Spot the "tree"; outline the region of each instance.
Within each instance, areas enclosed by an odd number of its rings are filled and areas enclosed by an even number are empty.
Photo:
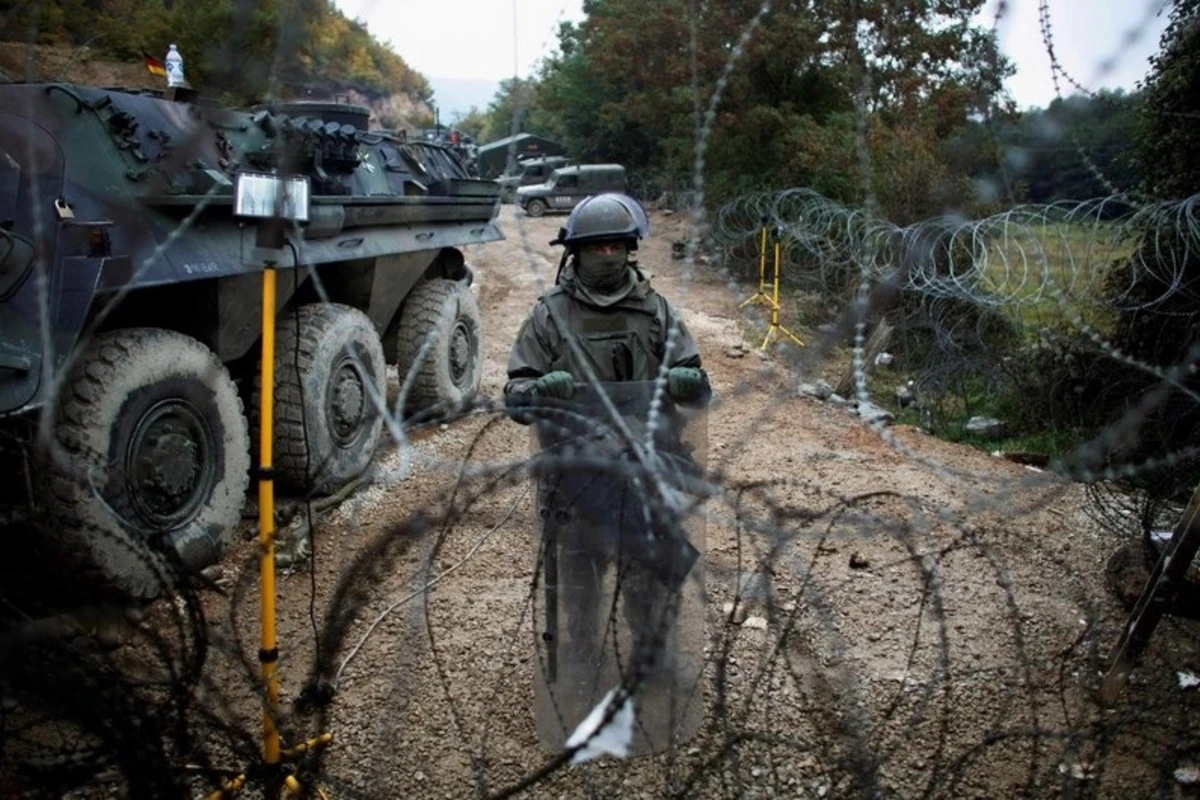
[[[1140,97],[1120,91],[1105,91],[1089,96],[1080,94],[1054,100],[1047,108],[1029,110],[1017,121],[999,126],[996,131],[997,143],[1003,151],[1007,169],[1027,186],[1027,200],[1036,203],[1091,199],[1136,189],[1140,179],[1138,165],[1130,153],[1134,143]]]
[[[478,141],[482,141],[482,134],[487,123],[487,118],[479,108],[472,106],[468,112],[456,114],[452,122],[452,126]]]
[[[1114,390],[1111,405],[1092,412],[1100,423],[1122,418],[1138,400],[1154,399],[1154,403],[1138,418],[1137,442],[1120,446],[1111,458],[1141,467],[1146,458],[1183,450],[1200,436],[1200,410],[1193,399],[1200,390],[1200,360],[1194,356],[1200,341],[1200,256],[1196,246],[1200,217],[1189,201],[1200,188],[1200,0],[1175,0],[1141,97],[1136,149],[1143,176],[1142,189],[1151,199],[1180,203],[1163,214],[1142,213],[1143,225],[1134,255],[1115,264],[1106,277],[1106,291],[1114,316],[1110,342],[1123,353],[1165,369],[1180,369],[1177,386],[1170,386],[1144,371],[1119,361],[1114,367],[1104,355],[1097,359],[1110,366],[1107,374],[1097,371]],[[1200,460],[1184,452],[1181,462],[1156,469],[1138,469],[1130,487],[1153,499],[1164,498],[1183,503],[1200,479]]]
[[[559,53],[544,59],[535,89],[530,98],[530,116],[549,137],[564,143],[572,155],[580,161],[617,161],[619,157],[606,151],[606,137],[600,126],[600,107],[611,98],[597,79],[599,75],[592,70],[583,41],[584,29],[567,22],[559,30]]]
[[[161,58],[169,42],[176,42],[184,56],[188,81],[206,94],[237,105],[272,98],[317,96],[328,97],[353,90],[373,100],[399,106],[421,104],[433,96],[426,78],[411,70],[401,57],[373,38],[362,23],[348,19],[328,0],[212,0],[208,2],[163,4],[163,0],[63,0],[57,3],[18,3],[6,20],[5,35],[32,36],[35,42],[90,46],[113,58],[140,63],[143,50]],[[394,102],[397,94],[412,98],[410,103]]]
[[[1178,363],[1200,339],[1200,311],[1195,300],[1200,294],[1200,255],[1196,251],[1197,210],[1189,202],[1167,217],[1144,215],[1150,220],[1133,259],[1115,270],[1109,280],[1115,307],[1127,309],[1117,314],[1115,335],[1117,346],[1139,358],[1166,366]],[[1169,23],[1162,36],[1159,53],[1151,59],[1152,69],[1145,84],[1140,111],[1137,147],[1146,195],[1165,201],[1182,201],[1200,191],[1200,0],[1174,0]]]
[[[1144,85],[1137,148],[1143,176],[1143,192],[1152,197],[1162,199],[1181,199],[1200,192],[1200,0],[1175,0],[1170,11],[1170,21],[1161,38],[1159,53],[1151,58],[1152,69]]]
[[[531,108],[534,98],[534,81],[515,77],[510,79],[503,80],[488,107],[479,137],[485,142],[497,140],[524,131],[542,134],[542,130],[531,130],[526,124],[530,117]]]
[[[561,137],[578,157],[621,161],[634,172],[687,173],[695,160],[699,125],[722,75],[727,80],[708,139],[707,172],[713,203],[742,190],[801,185],[828,187],[840,201],[858,203],[879,180],[859,181],[856,111],[869,117],[867,146],[883,181],[909,180],[907,188],[890,192],[886,214],[936,213],[950,181],[938,164],[938,141],[994,105],[1008,69],[990,33],[973,27],[972,20],[985,0],[897,3],[887,0],[780,0],[761,18],[759,0],[664,0],[651,4],[634,0],[587,0],[583,22],[560,29],[560,53],[543,63],[534,118],[553,118]],[[909,161],[904,152],[915,145],[930,157]]]

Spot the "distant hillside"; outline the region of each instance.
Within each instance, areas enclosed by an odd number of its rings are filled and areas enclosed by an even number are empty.
[[[0,41],[0,81],[21,81],[42,82],[61,81],[94,86],[149,90],[164,89],[163,79],[150,73],[140,57],[132,62],[113,61],[87,47],[77,48],[58,45],[28,45],[23,43]],[[296,92],[289,97],[330,99],[336,94],[346,101],[372,108],[372,128],[416,128],[432,117],[432,111],[425,102],[401,93],[389,95],[369,95],[353,88],[347,88],[335,93]]]
[[[32,82],[63,81],[99,86],[116,86],[140,89],[161,88],[162,80],[146,71],[141,57],[134,62],[118,62],[101,57],[96,51],[86,46],[78,48],[60,45],[40,45],[30,46],[20,42],[2,41],[0,45],[0,81],[28,81]]]
[[[238,106],[273,98],[330,99],[341,96],[372,106],[379,127],[414,127],[429,118],[428,102],[433,93],[428,81],[358,23],[345,17],[329,0],[293,0],[285,4],[205,4],[140,0],[62,0],[53,4],[36,3],[20,4],[6,15],[0,39],[8,39],[0,54],[0,80],[69,80],[93,84],[151,88],[162,81],[145,70],[143,53],[163,59],[169,43],[176,43],[184,57],[187,80],[206,95]],[[34,49],[11,39],[31,34]],[[234,7],[250,9],[239,13]]]

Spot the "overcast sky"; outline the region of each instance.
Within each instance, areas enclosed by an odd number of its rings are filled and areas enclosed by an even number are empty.
[[[582,20],[581,0],[334,0],[348,17],[362,19],[375,37],[390,45],[410,66],[430,78],[477,79],[496,82],[515,75],[528,76],[541,57],[556,45],[559,22]],[[1062,65],[1074,79],[1093,91],[1103,88],[1132,88],[1148,69],[1147,58],[1155,52],[1166,17],[1155,13],[1166,0],[1050,0],[1049,7],[1056,52]],[[1007,0],[1005,15],[1000,24],[1002,50],[1016,63],[1018,74],[1009,81],[1009,89],[1020,107],[1047,105],[1055,96],[1049,61],[1040,30],[1038,0]],[[999,0],[990,0],[982,22],[990,26]],[[1064,96],[1075,91],[1069,84],[1059,80]]]

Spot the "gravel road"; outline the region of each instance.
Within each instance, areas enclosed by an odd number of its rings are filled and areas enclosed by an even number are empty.
[[[1170,742],[1138,738],[1150,707],[1157,725],[1185,725],[1168,665],[1187,661],[1192,650],[1163,644],[1152,652],[1116,712],[1100,712],[1090,700],[1096,670],[1125,616],[1103,588],[1104,559],[1113,548],[1083,514],[1081,488],[977,450],[933,439],[910,427],[874,430],[847,411],[794,392],[800,379],[838,378],[846,356],[814,359],[815,342],[758,353],[766,320],[757,310],[738,310],[745,293],[713,267],[670,259],[671,241],[687,238],[687,218],[655,211],[640,256],[659,288],[681,309],[702,353],[718,398],[708,417],[709,470],[724,493],[709,503],[706,536],[704,722],[698,734],[669,754],[560,767],[532,780],[554,756],[539,748],[531,710],[535,668],[530,597],[535,565],[530,481],[503,475],[527,462],[530,432],[492,411],[408,434],[379,452],[373,482],[319,521],[313,565],[285,574],[279,587],[282,693],[289,702],[308,678],[318,642],[331,649],[324,672],[340,679],[328,717],[291,717],[290,730],[307,735],[326,725],[336,739],[324,758],[328,786],[346,796],[458,798],[520,789],[530,797],[814,797],[901,796],[906,797],[1119,796],[1157,782]],[[507,240],[471,249],[487,354],[481,393],[499,403],[509,347],[537,295],[553,282],[559,251],[548,245],[563,218],[532,219],[506,205],[499,219]],[[254,730],[254,707],[244,669],[224,653],[213,655],[231,697],[244,685],[247,727]],[[252,655],[256,615],[249,597],[236,625]],[[254,558],[249,540],[225,561],[229,577]],[[210,609],[216,631],[229,630],[226,602],[214,594]],[[731,621],[726,611],[740,584],[750,596]],[[325,619],[335,605],[344,626]]]

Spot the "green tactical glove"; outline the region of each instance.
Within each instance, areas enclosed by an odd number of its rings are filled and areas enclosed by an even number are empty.
[[[554,371],[542,376],[535,381],[534,388],[539,396],[555,398],[565,400],[570,399],[574,392],[575,386],[574,377],[567,371]]]
[[[700,369],[688,367],[677,367],[669,369],[667,374],[668,384],[667,383],[668,392],[672,398],[678,401],[688,401],[698,399],[703,392],[704,386],[703,374]]]

